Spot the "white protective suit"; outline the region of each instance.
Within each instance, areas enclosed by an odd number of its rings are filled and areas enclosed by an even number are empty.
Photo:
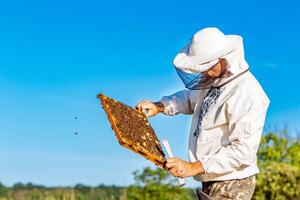
[[[200,134],[196,139],[193,135],[198,121],[200,107],[203,99],[209,89],[197,90],[186,90],[180,91],[172,95],[163,97],[161,101],[165,107],[164,114],[169,115],[175,115],[180,113],[193,115],[189,139],[188,153],[191,162],[199,160],[202,164],[206,174],[194,176],[195,179],[202,182],[213,181],[219,181],[237,179],[242,179],[258,173],[257,160],[257,153],[263,128],[267,110],[269,104],[269,100],[259,83],[247,68],[247,64],[238,65],[233,62],[237,55],[233,55],[233,59],[228,58],[228,61],[231,65],[231,69],[237,76],[221,87],[221,94],[214,105],[211,106],[202,121]],[[241,43],[239,52],[240,56],[244,56],[242,41],[240,38]]]

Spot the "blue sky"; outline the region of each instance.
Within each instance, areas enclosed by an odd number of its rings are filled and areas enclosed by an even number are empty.
[[[0,3],[0,149],[0,181],[8,185],[21,181],[50,185],[71,185],[78,182],[94,185],[101,183],[123,185],[133,183],[132,172],[147,166],[153,166],[148,161],[119,146],[96,96],[100,91],[133,106],[141,99],[159,100],[161,96],[181,90],[183,86],[170,63],[177,52],[197,30],[209,26],[217,26],[226,34],[238,34],[243,36],[246,56],[252,71],[263,86],[271,101],[267,119],[267,127],[274,123],[288,124],[293,130],[299,128],[300,118],[299,68],[300,44],[299,3],[295,1],[235,1],[117,1],[68,1],[64,0],[40,1],[29,1],[14,0]],[[175,154],[186,159],[187,137],[191,116],[166,117],[161,115],[150,120],[160,138],[168,138]],[[192,180],[188,180],[189,185],[197,185]]]

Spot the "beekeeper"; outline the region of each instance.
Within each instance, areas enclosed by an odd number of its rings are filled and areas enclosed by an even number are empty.
[[[197,180],[202,182],[202,191],[214,199],[250,199],[255,189],[255,176],[259,171],[257,164],[257,155],[267,110],[269,104],[269,100],[260,84],[249,70],[249,67],[244,57],[244,51],[242,37],[237,35],[224,35],[218,28],[206,28],[197,32],[190,41],[176,56],[173,61],[176,71],[188,90],[183,90],[169,96],[165,96],[158,102],[153,102],[146,100],[140,102],[136,107],[141,111],[147,111],[148,118],[162,112],[167,115],[186,114],[193,115],[192,123],[189,138],[188,152],[190,161],[186,161],[179,158],[168,159],[166,167],[172,175],[183,178],[192,176]]]

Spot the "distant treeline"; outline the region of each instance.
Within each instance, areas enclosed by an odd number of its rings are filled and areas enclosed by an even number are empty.
[[[117,200],[140,199],[174,199],[171,197],[176,197],[176,199],[190,200],[194,198],[194,193],[192,189],[179,188],[171,183],[154,182],[150,183],[154,179],[147,177],[151,173],[155,177],[161,176],[161,172],[166,173],[161,169],[157,169],[153,170],[149,168],[145,168],[140,175],[144,176],[146,174],[145,178],[149,181],[147,186],[142,186],[134,185],[126,187],[100,185],[95,187],[93,187],[81,184],[78,184],[73,187],[47,187],[40,185],[35,185],[31,183],[24,184],[20,183],[15,184],[13,187],[6,187],[0,183],[0,200],[76,200]]]
[[[152,169],[146,168],[141,171],[134,171],[135,184],[125,187],[98,185],[100,186],[92,187],[82,184],[78,184],[73,187],[46,187],[42,185],[16,183],[11,187],[6,187],[0,183],[0,200],[91,200],[180,200],[189,200],[196,199],[194,190],[189,188],[180,188],[175,185],[176,180],[169,175],[166,171],[160,168]],[[277,200],[300,199],[300,139],[290,138],[286,131],[275,132],[270,132],[262,137],[261,145],[258,154],[258,162],[261,172],[257,176],[257,181],[256,188],[253,199],[262,200],[276,199]]]
[[[0,184],[0,200],[76,200],[86,200],[84,199],[91,200],[119,200],[126,199],[126,193],[127,189],[123,187],[113,186],[109,186],[101,185],[94,187],[87,186],[82,184],[78,184],[73,187],[46,187],[41,185],[37,185],[30,183],[24,184],[18,183],[11,187],[6,187],[2,184]]]

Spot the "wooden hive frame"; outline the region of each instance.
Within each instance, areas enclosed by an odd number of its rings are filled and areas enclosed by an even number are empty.
[[[123,146],[128,149],[142,156],[152,162],[156,165],[161,167],[164,168],[165,166],[166,161],[165,156],[162,151],[162,157],[160,157],[149,152],[147,149],[140,145],[135,144],[134,142],[122,136],[122,132],[119,129],[117,125],[118,120],[114,117],[110,110],[109,106],[110,105],[106,103],[107,100],[111,100],[115,102],[116,103],[121,103],[117,101],[108,97],[103,94],[100,94],[97,96],[101,102],[103,109],[104,109],[112,128],[121,146]],[[145,123],[149,123],[145,115],[130,107],[129,108],[133,110],[131,111],[134,112],[138,112],[136,113],[144,118],[145,118]],[[158,140],[154,132],[153,130],[153,132],[156,140],[158,141]],[[122,103],[123,106],[126,105]]]

